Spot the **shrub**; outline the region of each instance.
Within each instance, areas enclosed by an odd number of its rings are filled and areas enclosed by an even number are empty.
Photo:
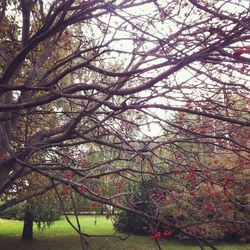
[[[152,232],[156,225],[152,225],[154,224],[148,220],[131,212],[123,211],[115,215],[114,224],[115,229],[120,232],[127,232],[142,235],[146,235]],[[143,182],[137,187],[129,187],[129,189],[136,189],[135,194],[133,199],[134,207],[135,209],[140,211],[149,215],[154,215],[156,209],[156,205],[152,202],[150,202],[150,195],[155,192],[156,186],[155,180],[151,179],[153,180],[148,180]]]
[[[62,211],[59,202],[54,198],[56,197],[50,197],[48,196],[35,202],[35,204],[31,204],[31,210],[34,216],[34,220],[37,224],[39,229],[43,229],[47,226],[49,227],[53,222],[54,221],[59,219],[62,214]]]
[[[202,191],[197,188],[197,193],[195,198],[190,196],[190,194],[184,189],[180,192],[181,188],[175,187],[176,192],[182,195],[181,203],[179,199],[170,200],[172,198],[159,192],[157,185],[163,183],[163,179],[161,182],[149,181],[139,186],[135,192],[134,201],[136,209],[146,213],[150,215],[154,215],[155,211],[158,210],[160,218],[164,219],[171,230],[171,224],[178,228],[185,228],[186,232],[198,237],[202,237],[208,240],[219,241],[217,240],[238,241],[244,241],[248,242],[250,239],[250,225],[245,223],[238,223],[238,222],[250,220],[250,214],[246,204],[249,204],[249,199],[243,194],[239,194],[237,201],[239,203],[229,203],[228,197],[221,190],[217,190],[212,197],[206,192]],[[115,229],[121,232],[128,232],[138,234],[151,234],[157,232],[163,232],[168,229],[153,224],[152,221],[148,221],[132,213],[123,211],[116,215],[115,220]],[[179,238],[185,239],[185,235],[174,232],[174,235]],[[192,205],[188,202],[191,197],[194,201]],[[157,199],[159,202],[159,206],[157,206]],[[171,183],[168,189],[171,190]],[[161,201],[158,199],[163,197]],[[236,204],[241,204],[241,208],[240,206]],[[163,187],[164,183],[160,186]]]
[[[149,229],[148,226],[148,222],[142,219],[136,215],[132,213],[124,211],[121,212],[115,215],[114,224],[116,230],[120,232],[132,233],[141,235],[145,235],[148,234]]]
[[[34,199],[33,199],[27,202],[20,203],[4,210],[0,213],[0,217],[4,219],[20,220],[24,220],[25,212],[27,206],[29,206],[29,209],[32,213],[34,217],[34,222],[36,222],[38,226],[39,229],[43,229],[47,226],[50,226],[53,222],[54,221],[59,219],[62,214],[61,208],[59,202],[55,199],[56,198],[51,196],[45,197],[47,196]]]
[[[11,207],[4,210],[0,212],[0,217],[4,219],[21,220],[25,219],[24,218],[26,203],[27,202],[23,202]]]

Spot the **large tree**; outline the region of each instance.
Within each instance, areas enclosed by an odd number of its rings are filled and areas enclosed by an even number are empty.
[[[0,207],[2,209],[45,192],[54,188],[62,202],[69,197],[73,190],[87,199],[129,211],[154,222],[194,239],[199,243],[204,238],[155,214],[146,214],[137,209],[133,191],[124,191],[123,186],[128,182],[140,182],[158,176],[168,176],[179,182],[178,174],[186,175],[189,181],[198,181],[218,185],[217,189],[226,189],[236,181],[237,191],[231,192],[229,202],[238,203],[237,195],[241,192],[249,194],[247,179],[249,175],[249,102],[249,98],[250,28],[249,5],[247,1],[201,0],[123,0],[119,1],[83,0],[3,0],[0,4],[0,148],[0,194],[16,191],[18,183],[34,172],[48,179],[43,186],[7,202]],[[220,157],[220,153],[227,151],[229,165],[228,170],[217,168],[209,169],[211,164],[205,165],[204,154],[208,157]],[[117,186],[112,192],[103,184],[107,181],[118,181]],[[175,189],[167,192],[158,191],[171,198]],[[238,182],[239,175],[244,175],[244,182]],[[248,210],[250,204],[238,204]],[[83,247],[87,249],[87,243],[83,239]],[[158,232],[156,226],[151,233]]]

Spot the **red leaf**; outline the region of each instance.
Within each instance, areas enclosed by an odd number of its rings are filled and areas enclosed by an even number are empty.
[[[163,232],[162,235],[162,236],[167,237],[171,236],[173,233],[173,231],[171,230],[167,230]]]
[[[188,180],[191,181],[195,181],[196,180],[198,176],[196,172],[192,172],[190,173],[186,176],[187,181]]]
[[[0,159],[4,160],[5,161],[9,159],[9,155],[6,153],[4,153],[0,152]]]
[[[116,183],[116,188],[120,190],[124,188],[124,183],[120,182],[118,183]]]
[[[150,235],[150,239],[157,239],[161,237],[161,232],[157,232],[157,233],[151,236]]]
[[[242,48],[238,48],[240,49],[236,49],[234,52],[234,56],[239,56],[244,53],[245,53],[245,50]]]
[[[65,129],[64,125],[63,125],[58,128],[59,132],[63,132]]]
[[[213,211],[213,207],[210,203],[206,202],[204,202],[203,207],[205,210],[209,211]]]
[[[64,178],[65,177],[70,180],[71,180],[73,176],[73,172],[69,170],[65,172],[67,173],[64,174]]]
[[[243,65],[240,69],[240,70],[243,74],[248,68],[248,65],[244,64]]]
[[[80,191],[84,193],[88,192],[88,189],[86,187],[82,187],[81,186]]]
[[[245,192],[248,194],[250,194],[250,186],[245,188]]]

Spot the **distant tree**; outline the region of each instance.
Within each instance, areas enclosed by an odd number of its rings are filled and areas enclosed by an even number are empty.
[[[0,210],[45,193],[53,188],[63,207],[64,199],[68,199],[75,192],[97,205],[104,204],[133,213],[156,225],[169,228],[196,241],[202,247],[202,242],[215,249],[205,238],[173,221],[170,226],[167,220],[154,214],[142,213],[134,203],[135,190],[127,190],[125,186],[132,182],[139,184],[146,179],[162,178],[167,177],[185,188],[188,180],[193,183],[196,179],[205,184],[211,179],[222,189],[230,185],[237,187],[230,194],[229,204],[238,204],[238,193],[250,194],[248,181],[250,153],[249,146],[250,129],[249,112],[249,67],[250,59],[249,20],[249,2],[241,0],[224,1],[220,0],[118,0],[47,0],[3,0],[0,4],[0,189],[1,199],[32,174],[36,173],[46,179],[38,188],[20,195],[0,206]],[[197,203],[196,199],[191,197],[187,200],[180,196],[174,196],[173,183],[165,187],[158,186],[157,192],[167,194],[170,203],[177,200],[180,208]],[[225,151],[230,155],[223,167],[214,167],[209,173],[212,159],[221,159]],[[89,249],[85,234],[76,225],[75,230],[80,234],[83,249]],[[149,232],[157,242],[161,235],[157,227]],[[192,224],[203,223],[194,214]],[[104,156],[88,159],[89,154]],[[107,181],[115,184],[117,188],[107,185]],[[224,218],[218,218],[218,223],[225,223]],[[225,169],[228,162],[231,170]],[[248,201],[244,208],[249,209]],[[160,202],[157,209],[162,207]]]
[[[30,240],[33,239],[33,230],[34,222],[36,223],[39,230],[43,230],[50,226],[53,222],[59,219],[62,214],[62,210],[59,202],[57,198],[55,193],[51,191],[50,191],[45,194],[41,196],[32,198],[31,200],[27,201],[25,206],[24,213],[24,217],[22,218],[24,222],[22,234],[22,239],[26,240]]]
[[[28,240],[33,239],[33,226],[35,222],[39,230],[43,230],[50,226],[50,225],[62,215],[62,210],[60,204],[56,195],[52,189],[44,194],[39,196],[34,197],[28,200],[18,204],[10,207],[0,212],[0,217],[8,219],[21,220],[24,222],[22,235],[22,239]],[[25,179],[23,184],[19,179],[18,185],[19,189],[11,190],[2,196],[2,202],[10,200],[14,201],[25,195],[29,195],[32,193],[42,189],[46,179],[40,175],[38,175],[34,172]]]

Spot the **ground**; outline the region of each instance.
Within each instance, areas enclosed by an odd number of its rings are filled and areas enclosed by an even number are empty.
[[[0,249],[3,250],[60,250],[80,250],[81,248],[77,235],[64,218],[59,219],[61,220],[55,222],[50,228],[43,231],[38,231],[36,227],[34,234],[35,240],[28,242],[20,240],[22,228],[22,222],[6,220],[0,220]],[[154,250],[156,249],[154,241],[145,236],[131,236],[130,238],[124,241],[108,237],[102,237],[98,238],[94,237],[89,238],[90,246],[90,250]],[[114,232],[111,220],[106,218],[105,216],[80,216],[81,224],[86,233],[105,236],[110,236],[114,234]],[[180,242],[171,239],[162,241],[162,250],[198,250],[199,248],[185,242]],[[250,244],[227,244],[225,243],[218,246],[219,250],[250,250]],[[74,221],[73,216],[69,217]]]

